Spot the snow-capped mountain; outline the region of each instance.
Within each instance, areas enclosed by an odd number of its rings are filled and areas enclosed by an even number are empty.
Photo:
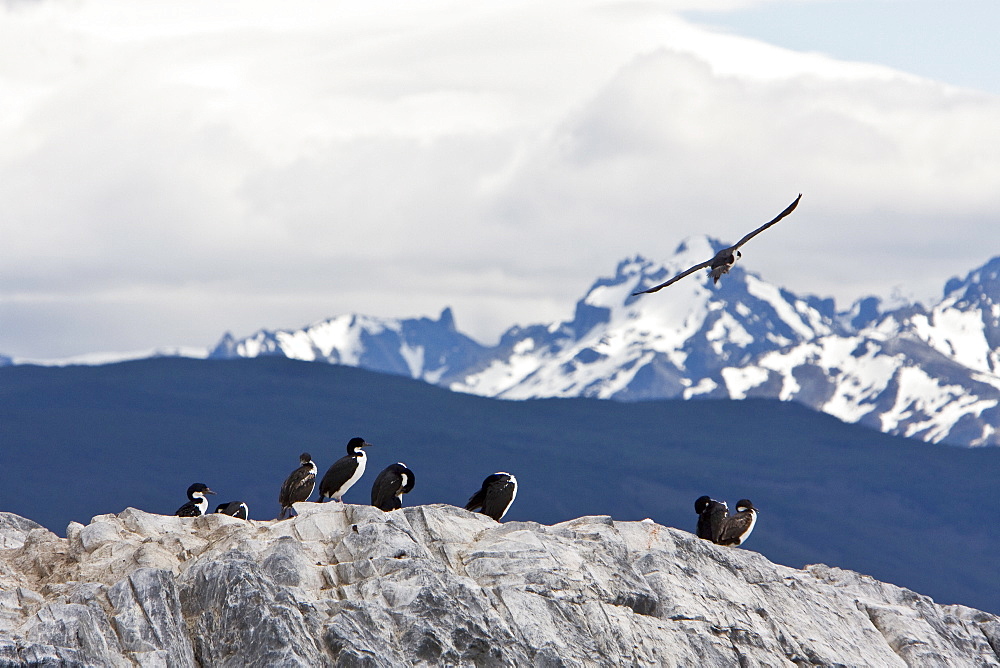
[[[448,385],[455,381],[455,372],[478,365],[482,357],[489,355],[489,349],[457,331],[451,309],[445,308],[437,321],[426,318],[400,320],[359,315],[346,315],[319,322],[298,330],[260,331],[250,337],[237,340],[228,332],[209,354],[211,358],[255,357],[265,355],[282,355],[290,358],[355,366],[381,372],[408,376],[436,384]]]
[[[1000,257],[946,286],[944,298],[929,310],[916,303],[886,309],[876,297],[861,299],[845,312],[837,312],[833,300],[797,295],[766,282],[737,266],[715,286],[703,271],[655,295],[631,296],[636,290],[653,285],[715,253],[723,245],[703,237],[684,242],[670,260],[661,265],[639,257],[620,262],[613,277],[599,279],[579,302],[572,321],[510,328],[495,347],[483,346],[457,331],[449,308],[436,320],[342,316],[293,331],[261,332],[240,341],[227,334],[211,353],[214,358],[271,355],[352,365],[414,377],[462,392],[509,399],[585,396],[630,401],[662,398],[765,397],[797,401],[850,422],[859,422],[883,431],[931,441],[976,446],[1000,443]]]
[[[542,396],[584,396],[630,400],[704,395],[727,396],[720,374],[724,369],[745,367],[759,356],[840,331],[832,301],[796,297],[736,268],[715,287],[705,275],[679,282],[657,296],[631,296],[636,290],[660,282],[683,269],[712,255],[722,246],[703,238],[683,244],[669,263],[660,266],[638,257],[619,264],[615,277],[598,280],[577,306],[573,321],[554,326],[539,326],[510,330],[504,335],[494,356],[485,367],[472,370],[461,383],[453,384],[451,389],[507,398],[524,398]]]

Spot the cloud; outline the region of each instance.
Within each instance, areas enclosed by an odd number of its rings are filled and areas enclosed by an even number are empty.
[[[664,258],[687,236],[704,233],[731,240],[777,213],[800,191],[806,193],[796,214],[746,247],[747,267],[795,291],[833,294],[842,300],[900,287],[923,299],[997,250],[1000,99],[875,67],[789,51],[686,24],[672,11],[685,3],[364,3],[181,3],[165,9],[108,0],[7,6],[0,28],[0,95],[13,102],[0,109],[0,197],[5,209],[0,257],[0,320],[0,352],[43,357],[106,349],[211,343],[222,331],[298,325],[347,311],[411,317],[454,306],[460,326],[487,340],[507,326],[566,317],[592,280],[634,252]]]
[[[733,239],[779,210],[800,191],[806,193],[802,207],[781,231],[782,243],[769,245],[779,252],[786,247],[821,248],[837,263],[869,246],[875,254],[929,251],[940,255],[944,242],[982,235],[1000,241],[1000,234],[983,223],[1000,206],[1000,195],[988,185],[1000,164],[1000,99],[909,78],[834,78],[804,74],[783,80],[717,75],[700,56],[666,49],[636,58],[564,123],[508,189],[522,215],[544,221],[557,237],[577,232],[605,249],[621,246],[614,238],[643,239],[655,231],[660,252],[668,252],[679,234],[704,232]],[[761,257],[786,264],[790,259],[762,249]],[[899,279],[910,279],[922,269],[900,267]],[[817,253],[800,269],[815,265]],[[880,219],[901,225],[882,225]]]

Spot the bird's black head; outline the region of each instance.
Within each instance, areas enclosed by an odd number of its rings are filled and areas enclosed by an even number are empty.
[[[741,251],[737,250],[735,254],[736,259],[738,259],[742,257]]]
[[[749,499],[741,499],[737,504],[736,508],[738,512],[741,512],[753,509],[755,509],[752,503]]]
[[[514,481],[514,476],[506,472],[497,472],[488,476],[484,481],[484,486],[494,482],[501,481]]]
[[[303,465],[307,465],[311,463],[312,459],[310,453],[305,452],[300,455],[300,463]]]
[[[187,491],[188,498],[194,498],[195,494],[201,494],[202,496],[206,494],[216,494],[208,486],[202,483],[195,483],[190,486]]]
[[[706,495],[700,497],[695,501],[694,506],[696,513],[700,515],[708,507],[711,502],[711,498]]]
[[[355,454],[359,452],[361,448],[368,447],[373,444],[366,442],[363,438],[359,437],[354,437],[348,442],[347,447],[347,452],[350,454]]]

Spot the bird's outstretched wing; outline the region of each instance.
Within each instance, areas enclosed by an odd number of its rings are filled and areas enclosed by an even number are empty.
[[[788,215],[795,209],[803,194],[800,193],[796,199],[785,209],[773,219],[746,235],[741,240],[730,248],[735,251],[755,236],[766,229],[775,224]]]
[[[784,210],[776,217],[745,236],[736,244],[720,252],[716,257],[723,252],[728,251],[734,252],[743,245],[755,236],[766,229],[775,224],[788,215],[795,209],[802,196],[801,192],[796,199]],[[655,292],[674,283],[683,278],[701,269],[710,267],[716,258],[713,258],[692,267],[677,275],[665,282],[651,288],[645,290],[634,292],[632,296]]]
[[[687,276],[701,269],[711,266],[714,258],[695,265],[665,282],[651,288],[633,293],[633,296],[648,293],[652,293],[670,285]]]

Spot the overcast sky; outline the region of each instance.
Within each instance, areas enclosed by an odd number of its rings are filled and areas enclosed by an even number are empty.
[[[661,2],[560,0],[209,1],[7,0],[0,4],[0,354],[39,359],[170,346],[211,346],[227,329],[240,337],[261,328],[290,328],[348,312],[397,317],[434,316],[451,305],[460,329],[489,344],[509,325],[564,320],[592,282],[634,254],[665,261],[684,238],[704,232],[731,243],[805,193],[797,212],[744,248],[744,267],[796,293],[836,297],[841,308],[868,294],[935,300],[949,276],[963,275],[1000,253],[1000,3],[993,1],[666,0]]]

